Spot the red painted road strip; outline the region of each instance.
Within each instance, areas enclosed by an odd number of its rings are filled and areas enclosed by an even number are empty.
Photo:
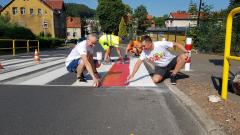
[[[102,82],[102,87],[106,87],[119,86],[125,86],[129,85],[124,83],[126,82],[128,76],[129,76],[130,69],[129,68],[129,60],[124,62],[126,63],[124,64],[115,63],[108,72],[106,76],[104,78]]]

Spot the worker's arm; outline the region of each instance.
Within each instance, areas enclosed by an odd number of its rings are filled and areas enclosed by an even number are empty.
[[[175,46],[185,53],[187,53],[188,52],[182,44],[175,42],[173,42],[173,46]]]
[[[130,74],[127,80],[128,81],[129,81],[134,78],[135,75],[139,68],[142,63],[142,60],[140,59],[138,59],[134,66],[132,73]]]
[[[93,79],[94,82],[96,83],[98,83],[98,81],[94,74],[93,68],[92,67],[87,57],[87,55],[81,55],[81,59],[82,59],[85,65],[87,70]],[[99,84],[97,84],[97,85],[98,85]]]

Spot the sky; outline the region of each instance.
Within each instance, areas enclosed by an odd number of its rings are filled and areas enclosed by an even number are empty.
[[[188,10],[188,6],[191,0],[121,0],[123,1],[123,3],[127,4],[132,8],[134,9],[140,5],[144,5],[146,7],[149,14],[155,16],[162,16],[171,12],[177,11],[179,10],[186,11]],[[212,11],[219,11],[219,10],[227,8],[229,4],[229,0],[202,0],[205,4],[214,6],[213,7]],[[98,2],[97,4],[97,0],[64,0],[65,3],[79,3],[84,4],[88,6],[93,9],[96,9]],[[10,0],[0,0],[0,4],[2,5],[6,5]],[[192,0],[195,3],[199,4],[200,0]]]

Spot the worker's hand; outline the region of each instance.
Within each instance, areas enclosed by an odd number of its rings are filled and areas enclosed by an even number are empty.
[[[186,52],[185,55],[186,59],[185,57],[185,62],[187,62],[190,58],[190,52]]]
[[[129,82],[133,80],[134,76],[133,75],[129,75],[127,78],[126,82],[125,83],[125,84],[129,84]]]
[[[94,75],[97,79],[100,79],[100,76],[98,72],[95,72]]]
[[[99,87],[100,85],[100,80],[95,77],[93,79],[93,87]]]

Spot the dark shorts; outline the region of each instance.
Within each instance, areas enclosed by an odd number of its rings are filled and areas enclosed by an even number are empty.
[[[158,74],[162,76],[162,77],[166,77],[170,72],[171,69],[172,71],[175,67],[177,63],[177,60],[178,56],[174,57],[176,58],[173,58],[171,62],[165,67],[155,66],[155,74]]]
[[[78,59],[76,59],[71,62],[70,63],[67,67],[67,70],[70,72],[78,72],[76,71],[78,66],[80,63],[80,58]],[[97,69],[99,66],[101,65],[98,65],[98,61],[97,60],[93,60],[93,62]]]
[[[80,63],[80,59],[75,59],[73,60],[71,61],[73,62],[69,62],[71,63],[67,66],[67,70],[70,72],[76,72],[76,70],[78,66]]]

